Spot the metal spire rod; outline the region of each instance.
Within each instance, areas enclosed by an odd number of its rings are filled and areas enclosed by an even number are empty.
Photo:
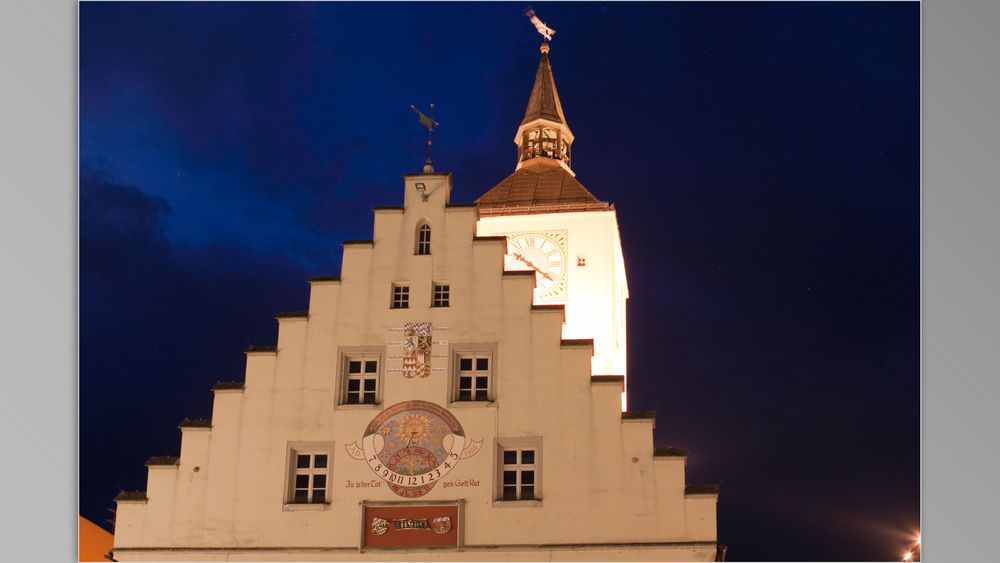
[[[411,109],[418,114],[419,121],[428,131],[427,152],[427,156],[424,167],[424,173],[433,172],[433,168],[431,156],[432,146],[432,140],[433,130],[441,124],[433,119],[433,115],[435,104],[431,103],[429,107],[430,116],[425,114],[411,104]]]

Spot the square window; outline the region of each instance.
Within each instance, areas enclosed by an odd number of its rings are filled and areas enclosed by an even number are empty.
[[[540,477],[538,459],[536,454],[540,441],[536,438],[501,439],[498,444],[501,452],[499,472],[498,500],[536,500]]]
[[[492,361],[492,351],[476,352],[467,352],[461,351],[453,356],[457,359],[453,365],[457,366],[454,376],[455,394],[455,401],[491,401]]]
[[[409,307],[409,285],[392,284],[392,297],[391,308],[396,309],[404,309]]]
[[[450,307],[450,285],[447,284],[433,283],[432,302],[432,307]]]
[[[368,349],[359,349],[357,353],[348,352],[342,358],[341,382],[339,404],[379,404],[379,383],[381,375],[380,364],[382,356],[381,352]]]
[[[297,504],[325,503],[327,496],[327,488],[329,480],[329,449],[323,452],[311,451],[298,451],[293,449],[290,453],[293,462],[288,480],[289,488],[286,502]]]

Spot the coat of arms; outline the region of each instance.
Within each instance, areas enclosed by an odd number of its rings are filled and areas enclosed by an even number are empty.
[[[428,322],[406,322],[403,328],[403,376],[408,379],[417,377],[424,378],[428,377],[431,372],[432,324]]]
[[[448,516],[434,518],[431,522],[431,527],[434,532],[438,534],[445,534],[449,532],[452,527],[451,518]]]

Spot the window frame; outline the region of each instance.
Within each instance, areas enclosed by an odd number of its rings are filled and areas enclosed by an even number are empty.
[[[495,451],[496,452],[494,498],[494,506],[540,506],[543,499],[543,452],[541,436],[523,436],[521,437],[497,437]],[[518,498],[514,499],[504,499],[504,470],[509,467],[518,472],[515,484]],[[521,498],[522,472],[528,470],[532,471],[533,479],[532,487],[533,491],[533,498],[527,499]],[[532,464],[521,464],[521,455],[524,450],[533,450],[534,456]],[[504,461],[504,454],[508,451],[517,451],[517,463],[507,465]]]
[[[331,505],[332,479],[335,447],[333,442],[297,442],[287,442],[286,455],[285,482],[283,498],[283,510],[287,511],[296,510],[328,510]],[[303,474],[310,475],[309,500],[305,502],[296,502],[296,478]],[[325,475],[325,486],[322,487],[325,499],[321,502],[313,502],[312,495],[316,489],[312,485],[316,475]],[[299,455],[310,455],[310,468],[298,468],[297,463]],[[320,469],[314,468],[316,455],[326,455],[326,466]]]
[[[409,309],[410,299],[410,287],[409,283],[397,282],[392,282],[391,286],[390,301],[390,309],[396,310],[399,309]],[[406,291],[399,292],[401,296],[406,298],[400,300],[401,305],[397,305],[397,289]]]
[[[448,282],[432,281],[431,308],[446,308],[450,307],[450,283]],[[444,299],[443,300],[443,304],[438,304],[438,298],[439,288],[443,288]]]
[[[382,403],[382,392],[385,369],[385,346],[351,346],[338,348],[338,363],[336,408],[379,408]],[[351,361],[361,361],[361,374],[359,388],[359,402],[355,403],[348,402],[350,378],[349,365]],[[371,403],[364,402],[364,380],[375,380],[375,402]],[[365,362],[373,360],[377,362],[375,376],[365,376]]]
[[[450,374],[449,393],[450,403],[456,405],[493,405],[496,401],[497,396],[498,356],[498,348],[497,343],[459,343],[449,345]],[[486,399],[460,399],[462,370],[461,369],[461,358],[470,356],[474,358],[487,357],[489,361],[488,377],[486,393]],[[473,395],[477,389],[476,382],[473,380]],[[473,369],[473,374],[479,371]]]

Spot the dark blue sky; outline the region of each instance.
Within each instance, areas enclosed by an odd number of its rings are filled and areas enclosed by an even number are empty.
[[[567,118],[576,135],[573,166],[584,186],[617,206],[630,284],[629,349],[631,409],[657,409],[656,443],[689,448],[688,482],[720,482],[719,535],[733,560],[895,560],[919,521],[919,4],[895,3],[534,3],[539,16],[557,30],[550,57]],[[408,105],[436,103],[435,164],[454,173],[454,201],[469,203],[513,170],[514,136],[533,80],[540,39],[517,4],[81,3],[80,11],[80,511],[100,522],[118,489],[144,489],[146,457],[179,452],[179,420],[211,415],[212,383],[243,379],[245,345],[275,343],[277,312],[307,308],[309,276],[339,274],[342,240],[371,237],[371,206],[401,204],[403,173],[418,171],[425,136]]]

